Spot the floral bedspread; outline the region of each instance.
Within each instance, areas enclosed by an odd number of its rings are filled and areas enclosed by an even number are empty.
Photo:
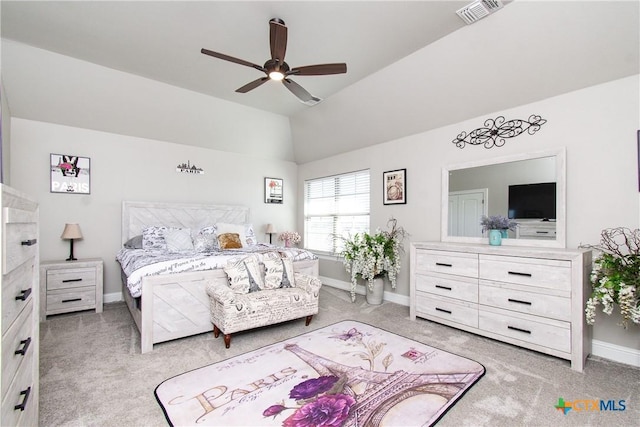
[[[179,273],[193,271],[202,271],[223,268],[231,260],[240,258],[249,254],[256,254],[260,256],[270,252],[276,251],[296,261],[317,259],[317,256],[307,250],[289,247],[281,247],[260,243],[246,248],[201,253],[191,252],[176,252],[154,251],[139,249],[122,249],[117,253],[116,258],[127,278],[127,286],[133,298],[141,297],[142,289],[142,278],[146,276]]]

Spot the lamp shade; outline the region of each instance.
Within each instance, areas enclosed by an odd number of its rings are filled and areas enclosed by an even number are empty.
[[[274,225],[273,227],[273,224],[267,224],[266,228],[266,232],[267,234],[271,234],[276,233],[276,229]]]
[[[83,236],[80,228],[78,224],[65,224],[65,227],[61,236],[62,239],[81,239]]]

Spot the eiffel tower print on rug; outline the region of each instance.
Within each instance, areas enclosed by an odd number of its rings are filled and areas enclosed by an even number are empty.
[[[167,379],[156,388],[155,395],[170,425],[235,426],[293,426],[302,427],[319,425],[359,427],[367,426],[432,425],[485,373],[484,367],[475,361],[449,353],[360,322],[344,321]]]

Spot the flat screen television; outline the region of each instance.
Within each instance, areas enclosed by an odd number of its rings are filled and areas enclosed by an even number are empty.
[[[508,191],[508,217],[512,219],[540,219],[555,220],[556,216],[556,182],[550,182],[548,183],[541,183],[514,185],[510,185]]]

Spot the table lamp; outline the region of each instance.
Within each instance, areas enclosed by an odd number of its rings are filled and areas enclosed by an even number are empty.
[[[79,239],[83,238],[82,233],[78,224],[65,224],[65,227],[61,236],[62,239],[70,240],[70,256],[65,261],[73,261],[78,260],[74,257],[73,248],[75,239]]]
[[[274,228],[273,224],[267,224],[266,229],[266,234],[269,234],[269,243],[272,244],[272,235],[276,233],[277,232],[275,226]]]

